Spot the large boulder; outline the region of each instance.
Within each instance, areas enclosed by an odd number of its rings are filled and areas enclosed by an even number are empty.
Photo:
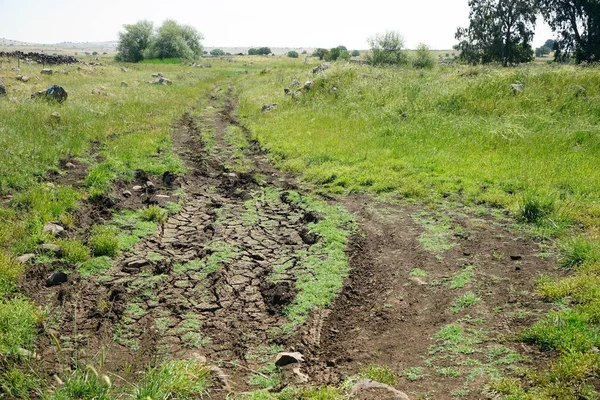
[[[326,70],[330,68],[331,68],[331,63],[327,62],[325,62],[316,67],[312,70],[313,74],[317,74],[318,73]]]
[[[51,87],[44,91],[40,91],[33,94],[31,96],[32,99],[39,98],[43,98],[56,101],[59,103],[61,103],[67,99],[68,95],[64,88],[60,86],[56,85],[52,85]]]

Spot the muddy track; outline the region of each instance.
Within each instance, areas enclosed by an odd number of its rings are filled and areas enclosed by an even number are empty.
[[[292,338],[272,333],[289,321],[282,311],[295,298],[295,280],[301,265],[300,255],[318,240],[306,227],[318,218],[286,198],[286,190],[296,188],[292,180],[275,170],[255,146],[245,154],[252,166],[251,172],[237,173],[228,169],[232,148],[224,139],[228,125],[238,123],[232,114],[233,104],[229,92],[223,108],[197,120],[186,113],[177,121],[174,132],[175,148],[189,171],[175,182],[185,193],[185,201],[180,212],[169,217],[156,234],[143,240],[118,258],[109,272],[100,277],[81,279],[74,273],[69,284],[47,288],[42,283],[49,272],[61,266],[56,263],[30,270],[25,280],[28,293],[39,303],[48,305],[50,317],[45,330],[41,352],[46,372],[53,374],[80,361],[96,365],[101,362],[106,370],[122,376],[164,359],[206,358],[211,363],[220,365],[227,373],[235,391],[246,390],[249,372],[263,367],[266,360],[256,359],[255,349],[278,345],[287,349]],[[212,127],[214,144],[209,151],[201,139],[200,125]],[[267,200],[261,197],[260,192],[276,189],[280,198]],[[274,269],[278,270],[276,283],[267,278],[274,274]],[[61,342],[60,349],[51,344]]]

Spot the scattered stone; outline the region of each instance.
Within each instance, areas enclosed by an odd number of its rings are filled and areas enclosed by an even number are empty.
[[[58,235],[64,231],[63,227],[57,224],[51,223],[46,223],[43,228],[43,233],[49,233],[54,236]]]
[[[44,75],[51,75],[53,74],[53,70],[51,69],[42,69],[41,74]]]
[[[126,190],[122,192],[122,195],[126,198],[128,198],[132,196],[132,192],[128,190]]]
[[[40,91],[33,94],[31,96],[32,99],[40,98],[44,98],[50,100],[54,100],[60,103],[64,102],[68,96],[67,92],[62,87],[57,85],[54,85],[44,91]]]
[[[54,253],[58,256],[60,256],[62,253],[62,249],[59,245],[53,244],[44,244],[40,245],[40,247],[41,250],[49,251]]]
[[[62,121],[61,120],[62,118],[60,113],[56,112],[52,112],[50,117],[52,122],[58,123]]]
[[[123,72],[128,72],[128,69],[123,66],[121,68],[122,73]]]
[[[291,90],[288,88],[284,88],[284,93],[285,95],[289,95],[291,94]]]
[[[271,103],[273,104],[267,104],[263,105],[261,111],[264,112],[268,112],[274,110],[277,106],[279,104],[275,103]]]
[[[69,162],[68,162],[65,164],[65,168],[70,169],[76,168],[75,167],[75,165],[73,163]]]
[[[105,96],[109,95],[108,94],[106,88],[107,87],[101,86],[97,88],[95,88],[92,90],[92,94],[101,94]]]
[[[304,85],[304,89],[309,90],[314,86],[314,82],[312,81],[306,81]]]
[[[418,284],[419,285],[427,285],[427,282],[420,277],[410,277],[409,279],[414,282]]]
[[[159,194],[154,196],[157,198],[163,199],[167,199],[171,197],[168,195],[163,195]]]
[[[367,392],[371,395],[374,390],[380,392],[378,398],[385,399],[393,399],[410,400],[410,398],[404,393],[396,389],[389,385],[378,382],[368,379],[360,379],[355,383],[350,392],[351,395],[355,396],[359,396],[361,392]],[[368,398],[377,398],[372,396]]]
[[[120,85],[123,87],[128,87],[128,86],[127,82],[123,81],[122,81]]]
[[[26,358],[29,358],[40,359],[40,356],[36,353],[26,349],[20,348],[18,348],[17,352],[19,356]]]
[[[139,185],[135,185],[137,186],[133,186],[132,189],[132,190],[137,191],[142,191],[143,189],[143,187]]]
[[[569,88],[569,90],[573,92],[576,97],[581,96],[585,96],[586,89],[582,86],[580,85],[576,85]]]
[[[34,258],[35,258],[36,255],[32,253],[26,253],[28,254],[24,254],[16,258],[16,262],[17,261],[24,264],[28,262],[30,260]]]
[[[137,87],[138,85],[139,87],[139,82],[138,81],[134,81],[133,84],[133,86]]]
[[[371,75],[370,74],[362,73],[359,76],[362,78],[371,78]]]
[[[331,68],[331,63],[327,62],[325,62],[316,67],[312,70],[313,74],[317,74],[318,73],[326,70],[330,68]]]
[[[56,286],[61,284],[67,282],[68,278],[67,274],[61,271],[56,271],[50,275],[46,281],[46,285],[47,287]]]
[[[375,77],[375,79],[381,79],[383,76],[384,75],[380,72],[378,72]]]
[[[521,260],[522,260],[522,256],[520,255],[512,255],[511,254],[510,259],[514,261]]]
[[[337,93],[338,92],[338,88],[336,87],[332,87],[331,91],[334,93]]]
[[[308,383],[310,379],[309,376],[301,372],[300,368],[298,367],[294,368],[293,367],[293,372],[297,379],[297,383],[301,384],[306,383]]]
[[[140,268],[144,266],[149,264],[149,261],[144,259],[138,259],[140,260],[136,260],[129,262],[128,262],[127,266],[131,268]]]
[[[145,184],[148,189],[152,191],[152,190],[156,190],[156,186],[155,185],[152,181],[149,180],[145,182],[147,183]]]
[[[301,86],[301,82],[299,80],[295,79],[292,82],[291,86],[294,87],[299,87]]]
[[[303,362],[305,361],[302,354],[298,352],[282,352],[277,354],[275,362],[275,366],[282,367],[286,365]]]
[[[0,96],[6,96],[7,94],[6,88],[5,87],[3,83],[3,82],[0,81]]]
[[[30,77],[26,75],[22,76],[20,80],[25,83],[29,81],[30,79]]]
[[[18,67],[14,67],[10,70],[15,71],[20,71],[20,68]]]
[[[163,173],[162,178],[163,184],[165,184],[167,186],[172,186],[172,185],[175,181],[177,179],[177,175],[169,171],[167,171]]]
[[[298,98],[302,96],[302,92],[298,91],[297,91],[292,94],[292,98],[294,99]]]
[[[164,77],[163,73],[159,72],[157,73],[152,74],[152,77]]]
[[[148,82],[152,84],[163,85],[171,85],[172,83],[173,82],[169,79],[168,79],[161,76],[159,78],[153,81]]]
[[[510,88],[513,92],[513,94],[523,93],[524,91],[524,85],[519,83],[515,83],[517,84],[513,84],[509,85]]]

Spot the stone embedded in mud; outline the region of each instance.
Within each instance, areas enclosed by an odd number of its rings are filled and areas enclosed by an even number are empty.
[[[67,282],[68,278],[67,274],[61,271],[56,271],[50,275],[46,281],[46,285],[47,287],[56,286],[61,284]]]
[[[61,120],[62,118],[60,113],[56,112],[52,112],[50,117],[52,122],[58,123],[62,121]]]
[[[169,171],[167,171],[163,173],[162,178],[163,183],[167,186],[171,186],[175,181],[177,179],[177,175]]]
[[[122,192],[122,195],[126,198],[128,198],[132,196],[132,192],[128,190],[126,190]]]
[[[53,70],[51,69],[42,69],[40,73],[43,75],[51,75],[53,74]]]
[[[139,185],[135,185],[137,186],[133,186],[132,189],[132,190],[137,191],[142,191],[143,189],[143,187]]]
[[[54,253],[58,256],[60,256],[62,253],[62,249],[59,245],[51,244],[44,244],[40,245],[40,247],[41,250],[49,251]]]
[[[128,262],[127,266],[133,268],[139,268],[149,264],[149,261],[144,259],[138,259],[140,260],[136,260],[129,262]]]
[[[303,362],[305,361],[303,355],[298,352],[282,352],[277,354],[275,361],[275,366],[282,367],[291,364]]]
[[[63,227],[57,224],[51,223],[46,223],[43,228],[43,233],[48,233],[55,236],[60,234],[64,231]]]
[[[69,169],[73,169],[75,168],[75,164],[71,163],[72,162],[68,162],[65,164],[65,168]]]
[[[16,258],[16,262],[17,261],[24,264],[25,263],[34,258],[36,255],[32,253],[27,253],[29,254],[24,254]]]
[[[520,255],[510,255],[510,259],[514,261],[521,260],[522,260],[522,256]]]
[[[279,104],[275,103],[271,103],[273,104],[267,104],[263,105],[261,111],[264,112],[268,112],[274,110],[277,106]]]
[[[361,398],[360,393],[370,394],[368,398],[376,398],[375,395],[382,399],[393,399],[410,400],[410,398],[404,393],[389,385],[381,383],[368,379],[360,379],[355,384],[349,393],[353,396],[358,396],[359,400]]]
[[[293,367],[293,372],[297,379],[296,378],[298,384],[308,383],[310,379],[309,376],[301,372],[300,368],[298,367],[294,368]]]
[[[122,88],[123,87],[128,87],[128,86],[127,82],[123,81],[121,83]]]

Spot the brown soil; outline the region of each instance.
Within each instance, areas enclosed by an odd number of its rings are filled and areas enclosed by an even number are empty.
[[[234,392],[249,391],[248,378],[274,356],[264,349],[276,345],[288,351],[301,351],[307,360],[301,371],[309,376],[310,384],[337,384],[371,364],[387,366],[400,378],[395,386],[413,398],[451,399],[450,391],[464,387],[466,370],[459,378],[435,374],[434,367],[448,367],[449,359],[435,359],[434,366],[424,367],[424,359],[429,358],[436,332],[452,322],[486,332],[485,339],[471,358],[485,359],[485,348],[531,324],[547,308],[532,294],[535,275],[552,271],[552,259],[539,258],[540,246],[512,228],[510,222],[490,217],[474,217],[469,211],[455,208],[443,211],[456,227],[448,240],[456,246],[444,251],[427,251],[419,240],[427,230],[414,216],[423,211],[423,206],[383,204],[367,196],[350,196],[339,200],[356,218],[361,227],[349,250],[352,273],[335,303],[326,310],[316,311],[293,336],[272,333],[288,321],[282,310],[296,297],[293,271],[284,272],[276,284],[266,279],[276,265],[287,263],[298,269],[303,261],[295,254],[319,241],[305,227],[317,217],[282,197],[275,205],[257,200],[251,194],[266,188],[299,189],[295,179],[276,170],[255,144],[246,154],[253,168],[252,173],[235,173],[226,168],[232,149],[223,139],[228,125],[238,123],[232,112],[235,104],[227,100],[223,109],[201,122],[185,113],[174,127],[175,147],[190,172],[169,183],[157,177],[138,176],[134,183],[117,183],[115,199],[103,198],[88,202],[78,215],[82,227],[111,218],[112,207],[135,209],[157,201],[156,193],[172,197],[179,187],[187,194],[181,213],[169,217],[159,231],[120,256],[105,276],[83,279],[72,273],[68,283],[48,288],[43,284],[51,271],[74,269],[66,264],[45,264],[30,270],[23,282],[24,291],[49,312],[39,347],[44,371],[52,376],[77,363],[104,364],[104,369],[125,379],[135,379],[135,374],[150,365],[168,358],[204,358],[223,369]],[[483,300],[469,309],[455,313],[449,310],[456,297],[470,290]],[[463,271],[467,265],[475,266],[473,279],[462,288],[450,289],[445,281]],[[202,142],[199,122],[214,127],[215,146],[209,151]],[[408,367],[423,367],[429,376],[411,383],[401,372]],[[477,375],[468,384],[471,391],[465,398],[482,399],[480,388],[487,380]],[[132,187],[150,179],[157,187],[156,191],[133,192]],[[505,345],[522,354],[531,349],[506,340]],[[479,323],[455,322],[468,314],[484,321]],[[417,267],[428,272],[428,277],[413,277],[410,272]],[[374,388],[372,393],[363,393],[364,398],[382,398]],[[226,393],[216,388],[212,398],[225,398]],[[452,359],[452,366],[468,358],[462,354]],[[256,217],[250,222],[246,216],[249,208]],[[123,191],[130,190],[135,195],[126,197]]]

